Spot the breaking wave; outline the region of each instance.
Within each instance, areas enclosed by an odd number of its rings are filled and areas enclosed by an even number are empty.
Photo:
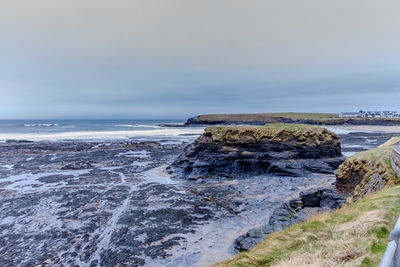
[[[169,138],[182,139],[192,138],[203,133],[203,128],[184,128],[176,129],[159,127],[161,129],[147,130],[112,131],[76,131],[53,133],[8,133],[0,134],[0,140],[14,139],[17,140],[27,140],[38,141],[47,140],[51,141],[68,140],[112,140],[131,139],[136,138],[153,140],[162,139],[171,139]]]
[[[113,126],[118,127],[124,127],[135,128],[139,127],[148,128],[161,128],[161,126],[155,125],[148,125],[132,124],[118,124]]]
[[[59,126],[59,124],[45,123],[41,124],[24,124],[24,127],[52,127]]]

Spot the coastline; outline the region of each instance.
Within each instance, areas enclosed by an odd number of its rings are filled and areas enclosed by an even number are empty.
[[[82,265],[93,261],[90,252],[94,248],[97,255],[105,255],[111,262],[124,264],[124,257],[133,257],[138,265],[155,266],[202,266],[228,259],[234,255],[233,240],[251,230],[267,223],[274,210],[286,201],[298,196],[303,191],[333,182],[333,175],[316,175],[309,177],[286,177],[262,175],[253,177],[230,179],[220,178],[198,183],[177,178],[171,178],[159,167],[171,164],[183,149],[182,140],[194,140],[195,136],[185,127],[179,135],[147,136],[148,142],[141,142],[139,138],[132,136],[122,140],[100,140],[36,141],[32,143],[14,142],[0,144],[3,156],[0,162],[0,192],[3,202],[12,203],[12,208],[23,211],[33,208],[29,205],[38,205],[38,209],[22,217],[11,215],[11,210],[1,210],[0,222],[3,222],[5,237],[17,227],[24,243],[15,242],[5,255],[12,255],[14,248],[25,249],[29,254],[29,260],[41,264],[39,257],[42,252],[26,246],[35,242],[31,238],[39,235],[57,251],[67,251],[61,258],[50,248],[47,252],[52,263],[74,263],[75,253],[82,257]],[[375,127],[355,127],[347,128],[340,126],[333,129],[342,133],[343,144],[350,153],[378,145],[391,135]],[[30,232],[22,226],[24,220],[48,228],[42,233]],[[101,247],[96,247],[97,233],[103,232]],[[51,212],[48,222],[40,220],[40,214]],[[4,266],[22,258],[7,257]],[[132,249],[127,256],[123,250],[126,245]],[[53,231],[63,233],[64,237],[52,235]],[[28,197],[33,204],[23,202]],[[352,129],[361,132],[348,134]],[[113,227],[107,225],[110,219],[113,223]],[[83,236],[90,236],[90,240],[85,240]],[[195,131],[203,131],[196,126]],[[69,199],[71,194],[76,200]],[[77,240],[72,236],[81,236]],[[64,209],[68,211],[66,217]]]
[[[328,129],[332,129],[333,131],[338,130],[350,132],[373,132],[394,133],[400,133],[400,126],[389,126],[369,125],[324,125],[321,127],[324,127]]]

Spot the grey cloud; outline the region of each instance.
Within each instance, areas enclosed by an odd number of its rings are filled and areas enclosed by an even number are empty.
[[[218,112],[317,111],[340,111],[364,107],[372,109],[386,107],[398,110],[396,97],[400,89],[400,18],[398,14],[400,3],[396,0],[381,1],[377,0],[280,0],[251,0],[247,1],[231,0],[203,1],[171,0],[123,0],[112,2],[104,0],[64,1],[42,0],[34,1],[22,0],[3,3],[0,12],[0,93],[0,118],[22,118],[26,116],[47,117],[107,117],[162,116],[187,116],[199,113]]]

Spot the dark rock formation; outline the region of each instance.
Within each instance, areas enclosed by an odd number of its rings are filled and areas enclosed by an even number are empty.
[[[92,164],[90,162],[86,161],[78,161],[80,162],[75,162],[65,165],[62,168],[61,166],[61,170],[76,170],[89,169],[93,168]]]
[[[299,197],[284,203],[277,209],[273,213],[269,220],[268,224],[261,228],[251,230],[236,239],[234,245],[236,252],[239,252],[251,249],[264,239],[268,235],[274,232],[283,230],[288,228],[294,224],[304,221],[315,214],[334,210],[342,206],[346,201],[346,195],[339,192],[332,188],[321,188],[317,189],[313,189],[300,193]]]
[[[200,178],[217,177],[237,177],[247,175],[255,175],[265,173],[284,176],[303,176],[312,173],[333,173],[344,160],[341,156],[340,138],[335,134],[323,128],[314,126],[277,124],[261,127],[209,127],[194,143],[187,146],[184,151],[171,166],[171,172],[176,176],[195,180]]]

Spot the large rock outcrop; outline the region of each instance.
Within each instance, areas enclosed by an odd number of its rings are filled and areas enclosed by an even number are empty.
[[[305,125],[272,124],[264,126],[238,126],[212,127],[206,128],[203,134],[194,143],[187,146],[184,151],[172,165],[170,169],[174,176],[184,177],[190,179],[196,179],[214,177],[237,177],[247,175],[255,175],[265,173],[287,176],[298,176],[313,173],[333,173],[343,161],[341,153],[340,141],[338,136],[324,128]]]
[[[352,194],[348,201],[355,201],[374,192],[380,191],[386,186],[390,186],[398,182],[394,169],[398,169],[400,158],[397,153],[393,151],[393,147],[400,139],[399,137],[394,137],[378,148],[360,152],[346,159],[346,160],[338,169],[336,173],[336,185],[338,190],[342,192]]]

